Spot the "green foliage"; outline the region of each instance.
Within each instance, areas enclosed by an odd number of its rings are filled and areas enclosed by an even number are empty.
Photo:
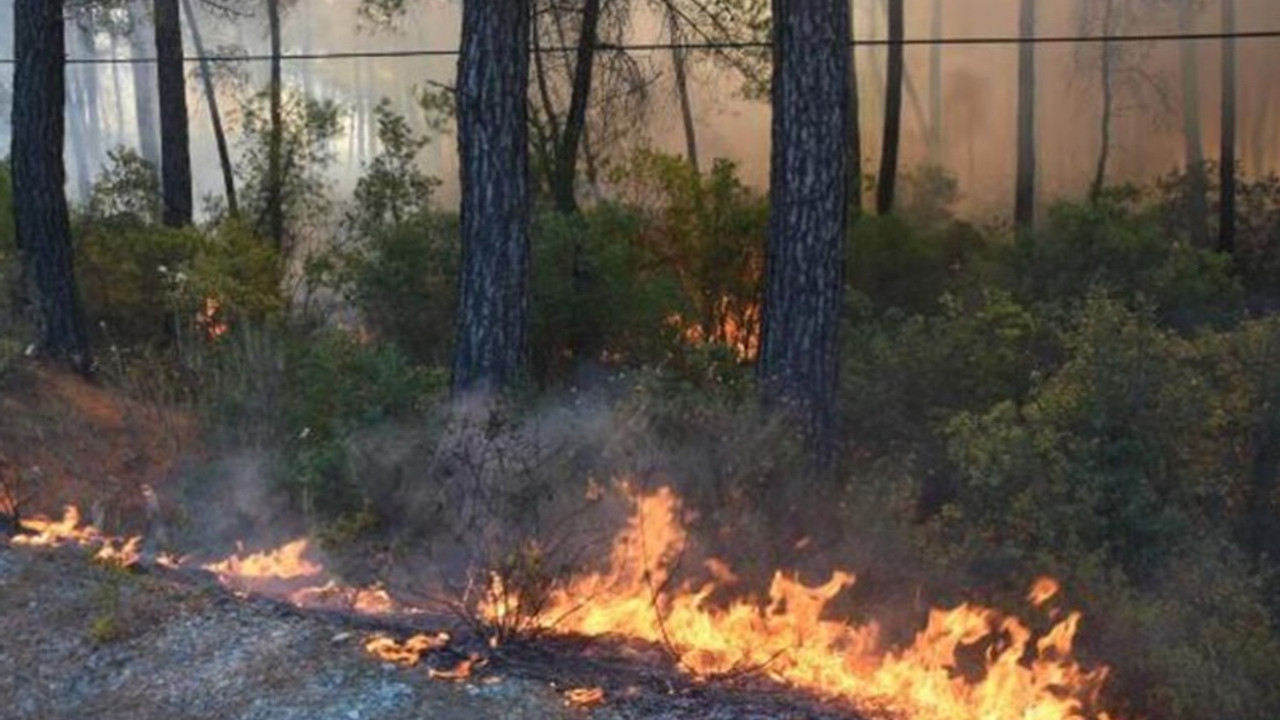
[[[330,518],[359,513],[366,507],[358,469],[350,466],[347,441],[353,432],[422,410],[423,403],[446,386],[444,374],[417,369],[392,345],[365,345],[343,332],[325,332],[287,346],[279,417],[288,434],[290,476],[288,482],[305,509],[321,517]]]
[[[896,309],[914,313],[930,313],[937,309],[939,299],[946,294],[968,294],[991,276],[998,275],[998,261],[1002,259],[1001,248],[981,234],[978,229],[955,219],[952,208],[958,197],[956,179],[941,169],[925,167],[904,175],[899,212],[889,216],[862,216],[853,224],[848,245],[848,285],[865,297],[876,310]]]
[[[1081,298],[1096,289],[1130,298],[1145,298],[1153,302],[1162,319],[1183,327],[1230,318],[1231,310],[1240,306],[1241,295],[1238,281],[1231,276],[1229,259],[1190,245],[1186,240],[1168,234],[1158,221],[1156,211],[1131,187],[1111,190],[1093,204],[1060,204],[1051,210],[1047,224],[1023,250],[1015,265],[1023,294],[1036,301],[1062,303]]]
[[[683,158],[642,150],[614,174],[627,207],[640,221],[638,242],[653,264],[679,282],[680,306],[671,308],[685,341],[673,345],[672,367],[692,377],[731,381],[734,367],[753,356],[760,339],[760,307],[768,213],[766,201],[738,179],[733,163],[719,159],[708,173],[701,175]]]
[[[123,224],[155,224],[160,222],[163,205],[158,174],[154,166],[132,149],[121,146],[108,152],[108,163],[102,174],[94,181],[86,210],[87,216],[93,220]]]
[[[362,324],[376,336],[394,343],[417,362],[447,367],[451,351],[459,248],[455,217],[432,212],[431,201],[440,181],[423,173],[417,158],[430,139],[415,133],[404,118],[392,112],[386,100],[377,109],[380,151],[356,185],[353,207],[348,211],[345,224],[346,235],[341,247],[308,258],[307,274],[314,283],[338,289],[360,311]]]
[[[934,443],[936,426],[952,413],[969,410],[984,410],[1002,399],[1025,397],[1039,360],[1038,350],[1046,342],[1044,321],[1002,291],[988,291],[969,304],[950,296],[944,297],[940,314],[905,318],[890,316],[853,323],[845,333],[842,395],[849,434],[859,445],[915,452]]]
[[[348,221],[357,235],[364,236],[375,234],[385,226],[395,227],[413,221],[426,213],[439,180],[427,176],[418,165],[418,156],[430,140],[414,133],[405,118],[392,111],[390,99],[384,98],[374,110],[375,118],[378,124],[378,139],[381,150],[366,170],[366,174],[357,182],[354,197],[354,208],[348,215]]]
[[[666,321],[681,308],[677,282],[666,268],[655,265],[639,240],[639,217],[615,205],[605,203],[576,217],[547,212],[537,216],[533,236],[533,358],[536,375],[549,379],[560,377],[573,366],[572,348],[603,347],[607,359],[611,363],[639,364],[661,358],[674,342],[675,330]]]
[[[340,108],[333,102],[317,100],[287,91],[283,97],[282,111],[283,125],[281,149],[281,200],[287,233],[286,249],[297,246],[299,239],[324,227],[330,210],[327,194],[328,182],[323,172],[334,162],[332,141],[342,133]],[[271,127],[267,93],[261,93],[244,107],[241,159],[236,169],[241,181],[242,210],[247,218],[265,218],[270,163]]]
[[[112,163],[94,185],[90,204],[74,223],[77,274],[85,307],[99,338],[118,346],[164,346],[193,331],[198,314],[217,311],[203,320],[224,324],[245,321],[259,322],[278,315],[283,310],[280,262],[275,252],[232,219],[207,229],[172,229],[157,224],[160,201],[153,168],[131,151],[116,151],[111,154]]]

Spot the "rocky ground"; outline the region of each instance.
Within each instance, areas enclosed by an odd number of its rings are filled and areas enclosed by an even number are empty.
[[[542,718],[785,720],[851,717],[776,689],[694,684],[643,652],[627,658],[617,650],[557,641],[498,653],[463,681],[432,678],[429,661],[408,668],[371,657],[363,647],[374,631],[369,621],[295,610],[270,601],[239,597],[177,573],[124,571],[92,563],[83,550],[10,548],[0,541],[0,720],[59,720],[78,718],[101,720],[356,720],[500,718],[537,720]],[[585,707],[568,702],[566,691],[598,687],[604,692],[604,702]]]

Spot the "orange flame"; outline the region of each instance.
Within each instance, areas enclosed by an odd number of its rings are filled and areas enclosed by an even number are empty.
[[[229,557],[222,561],[203,565],[204,569],[216,574],[225,581],[231,580],[253,585],[256,581],[289,580],[319,576],[323,571],[323,567],[302,557],[308,551],[308,542],[304,539],[297,539],[273,550],[268,550],[244,556],[239,554]]]
[[[83,524],[81,514],[77,506],[65,506],[63,517],[58,520],[40,516],[22,519],[23,528],[32,534],[14,536],[10,542],[14,547],[44,547],[53,548],[66,546],[97,547],[94,557],[96,562],[119,567],[131,567],[139,561],[141,538],[136,536],[123,540],[106,536],[92,524]]]
[[[1024,622],[988,608],[965,604],[950,610],[931,610],[925,627],[905,648],[885,649],[877,624],[856,625],[825,618],[830,601],[855,582],[854,574],[837,570],[826,583],[813,587],[780,572],[774,576],[767,603],[740,600],[721,608],[706,601],[718,586],[664,590],[674,562],[684,550],[687,533],[680,520],[680,500],[669,488],[633,497],[635,509],[625,529],[616,538],[607,571],[579,577],[555,593],[546,609],[531,621],[546,630],[595,636],[610,634],[667,645],[688,673],[705,677],[745,671],[763,671],[776,680],[869,710],[922,720],[1063,720],[1107,717],[1094,709],[1108,669],[1084,669],[1071,654],[1081,615],[1073,613],[1038,640]],[[1044,578],[1033,587],[1032,600],[1047,601],[1058,586]],[[982,666],[969,673],[957,654],[965,648],[989,648],[973,655]],[[507,613],[518,608],[518,603],[502,606]]]
[[[603,689],[599,687],[594,687],[590,688],[574,688],[564,692],[565,706],[588,709],[596,707],[605,703],[605,694]]]
[[[451,637],[446,633],[439,633],[435,635],[417,634],[400,643],[387,635],[375,635],[364,644],[366,652],[385,661],[408,666],[416,666],[425,654],[447,647]]]

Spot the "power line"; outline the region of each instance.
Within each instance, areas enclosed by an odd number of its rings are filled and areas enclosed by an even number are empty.
[[[1251,31],[1187,33],[1155,33],[1112,35],[1054,35],[1027,37],[1013,36],[990,36],[931,38],[908,38],[898,41],[883,38],[854,40],[850,47],[923,46],[982,46],[1092,44],[1123,44],[1165,42],[1190,42],[1236,40],[1280,40],[1280,29]],[[283,62],[366,59],[388,59],[434,57],[457,57],[459,49],[423,48],[418,49],[379,51],[344,51],[285,53],[279,58]],[[641,43],[624,45],[601,43],[596,49],[606,52],[652,52],[678,50],[689,52],[747,50],[768,50],[773,44],[764,40],[733,42]],[[186,63],[208,62],[229,63],[269,62],[274,58],[269,54],[217,54],[184,57]],[[119,58],[67,58],[68,65],[115,65],[154,64],[158,60],[154,57],[123,57]],[[576,51],[576,47],[541,47],[530,51],[546,54],[559,54]],[[2,58],[0,64],[9,65],[16,61],[11,58]]]

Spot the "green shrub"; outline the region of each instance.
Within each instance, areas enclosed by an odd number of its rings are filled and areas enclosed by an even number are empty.
[[[1230,259],[1190,245],[1185,239],[1168,233],[1159,219],[1159,209],[1144,203],[1138,190],[1128,188],[1111,191],[1094,204],[1059,204],[1050,211],[1048,220],[1030,242],[1023,244],[1016,268],[1023,297],[1040,302],[1065,303],[1080,299],[1095,289],[1128,299],[1143,298],[1154,303],[1161,319],[1187,329],[1203,322],[1230,320],[1243,299],[1238,281],[1232,276]]]
[[[606,203],[573,217],[549,212],[537,215],[533,238],[533,359],[536,376],[549,380],[560,378],[580,359],[637,365],[660,361],[674,345],[677,332],[668,320],[683,308],[677,282],[667,269],[655,263],[639,241],[640,224],[636,215],[616,205]]]
[[[447,385],[444,374],[416,369],[394,345],[368,345],[345,333],[331,331],[300,339],[287,346],[281,395],[280,421],[286,433],[290,469],[289,486],[306,510],[325,519],[363,511],[365,502],[358,469],[349,466],[347,441],[354,432],[423,410],[423,403]]]

